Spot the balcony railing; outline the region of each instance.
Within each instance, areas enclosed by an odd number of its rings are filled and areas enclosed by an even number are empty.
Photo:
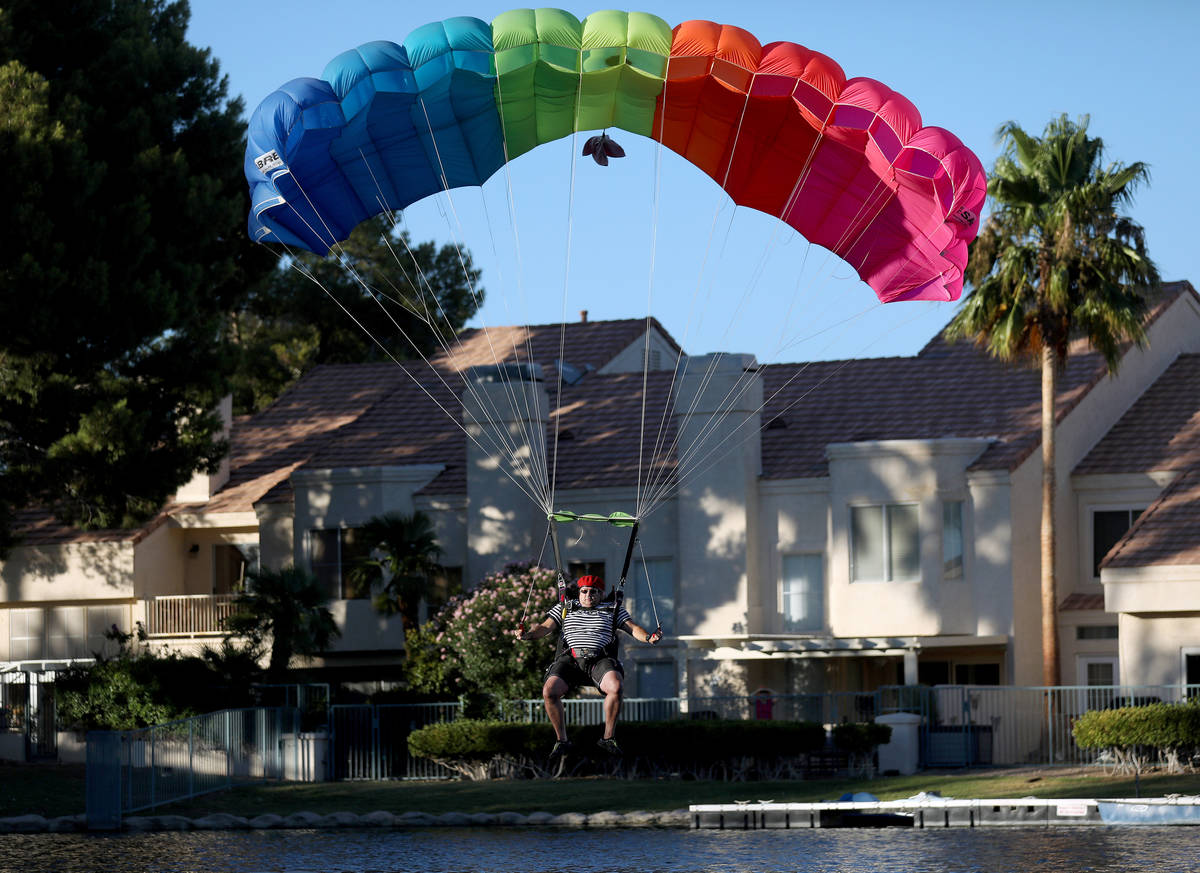
[[[214,595],[179,595],[150,597],[146,603],[146,622],[147,632],[150,637],[166,637],[218,635],[224,632],[224,621],[233,611],[234,595],[230,594]]]

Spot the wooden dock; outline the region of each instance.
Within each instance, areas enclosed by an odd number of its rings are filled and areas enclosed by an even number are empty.
[[[1060,825],[1105,825],[1095,799],[1044,799],[1040,798],[958,799],[919,795],[910,799],[885,801],[871,800],[795,803],[777,803],[769,801],[752,801],[729,804],[696,804],[689,807],[693,829],[769,829],[867,827],[904,827],[925,828]]]

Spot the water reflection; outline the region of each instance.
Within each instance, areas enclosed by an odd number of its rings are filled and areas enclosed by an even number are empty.
[[[932,831],[886,830],[699,831],[654,830],[574,831],[543,829],[334,830],[170,833],[110,835],[0,835],[0,873],[175,873],[339,873],[409,873],[521,871],[540,873],[760,873],[767,871],[801,871],[805,873],[983,873],[1108,873],[1168,873],[1200,870],[1200,828],[1077,828],[956,829]]]

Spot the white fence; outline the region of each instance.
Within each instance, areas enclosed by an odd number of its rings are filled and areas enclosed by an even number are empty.
[[[224,632],[224,620],[232,614],[235,594],[217,595],[175,595],[149,597],[146,602],[146,631],[150,637],[216,635]]]

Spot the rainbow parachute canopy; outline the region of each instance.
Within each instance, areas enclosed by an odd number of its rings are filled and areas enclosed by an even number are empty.
[[[987,179],[979,159],[946,129],[923,126],[919,112],[906,98],[871,78],[847,78],[838,63],[795,42],[762,43],[741,28],[696,20],[672,27],[649,13],[604,11],[580,20],[562,9],[522,9],[503,13],[491,23],[461,16],[416,29],[401,43],[371,42],[333,58],[320,78],[295,79],[267,97],[251,117],[245,167],[252,200],[249,228],[252,238],[325,253],[367,217],[401,209],[439,191],[482,184],[506,162],[543,144],[581,131],[619,128],[657,140],[703,170],[737,203],[775,216],[848,262],[884,302],[911,299],[953,300],[960,297],[968,243],[977,235]]]

